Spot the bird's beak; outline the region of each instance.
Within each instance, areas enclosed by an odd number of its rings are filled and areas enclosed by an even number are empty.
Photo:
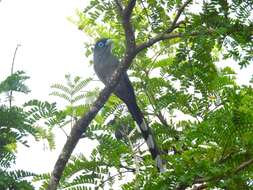
[[[107,46],[112,44],[113,41],[110,39],[109,38],[106,42],[106,44]]]

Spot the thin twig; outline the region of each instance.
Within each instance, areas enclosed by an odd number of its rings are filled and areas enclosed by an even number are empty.
[[[185,8],[192,0],[187,0],[178,10],[176,16],[171,25],[166,31],[168,33],[172,32],[175,28],[181,24],[180,22],[180,24],[178,23],[177,22]]]
[[[135,168],[131,168],[127,166],[125,166],[120,163],[118,166],[121,168],[123,168],[129,171],[130,172],[134,172],[137,170]],[[97,164],[101,166],[104,166],[102,165],[109,167],[115,167],[115,166],[109,163],[103,162],[98,162]]]
[[[253,159],[251,159],[242,163],[235,169],[234,173],[236,174],[243,170],[244,169],[252,164],[253,164]]]
[[[150,102],[153,109],[155,115],[164,126],[169,127],[168,123],[167,122],[161,112],[162,111],[157,111],[157,107],[156,109],[157,105],[154,103],[156,102],[155,98],[152,93],[148,93],[150,92],[145,88],[145,91],[144,91],[149,101]]]
[[[153,26],[149,18],[149,16],[146,8],[142,0],[141,0],[141,4],[144,10],[144,12],[147,18],[149,24],[152,30],[153,30]],[[150,36],[151,36],[150,32],[149,35]]]
[[[207,29],[207,31],[203,32],[199,32],[183,33],[170,33],[168,34],[164,32],[164,33],[157,34],[156,36],[141,44],[137,45],[136,49],[136,53],[138,53],[144,49],[150,47],[156,43],[161,41],[164,40],[168,40],[176,38],[180,38],[188,36],[193,36],[204,35],[211,34],[215,32],[213,29]]]
[[[154,37],[148,40],[148,41],[141,44],[137,45],[136,50],[138,52],[142,51],[142,50],[151,46],[158,42],[163,40],[167,40],[177,38],[185,36],[181,33],[175,33],[171,34],[161,33],[162,34],[158,34]]]
[[[167,50],[168,46],[163,47],[160,51],[159,51],[155,53],[155,55],[150,59],[153,59],[150,65],[150,67],[148,71],[147,70],[147,75],[149,75],[151,70],[153,69],[154,64],[159,57],[165,50],[166,48]]]
[[[138,150],[139,150],[140,147],[145,144],[145,141],[141,142],[143,143],[138,144],[135,148],[134,152]]]
[[[66,131],[61,127],[60,128],[67,138],[68,138],[68,135]]]
[[[120,172],[114,175],[109,177],[105,180],[100,183],[99,186],[100,188],[102,186],[107,182],[113,179],[118,176],[123,174],[124,173],[133,172],[131,171],[122,171],[124,172]]]
[[[9,74],[13,75],[14,71],[14,65],[15,61],[18,48],[22,45],[18,44],[17,43],[15,50],[12,61],[11,69],[11,73]],[[11,109],[12,105],[12,99],[13,91],[11,90],[9,94],[9,106]]]
[[[14,70],[14,65],[17,52],[18,48],[22,45],[18,44],[17,43],[14,54],[12,61],[11,72],[11,76],[13,74]]]
[[[139,175],[140,171],[140,167],[138,158],[136,152],[135,152],[133,144],[129,136],[127,136],[128,141],[130,145],[130,147],[134,157],[134,161],[136,169],[135,171],[136,177]],[[135,187],[138,188],[139,186],[138,180],[136,180]]]
[[[210,181],[217,181],[223,179],[225,179],[235,174],[237,174],[241,171],[248,167],[252,164],[253,164],[253,159],[249,159],[251,160],[248,160],[242,163],[238,166],[231,172],[228,173],[228,172],[221,175],[216,176],[209,178],[199,178],[194,181],[194,184],[200,183],[204,183]]]

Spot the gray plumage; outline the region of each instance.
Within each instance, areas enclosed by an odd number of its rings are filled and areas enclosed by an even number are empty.
[[[130,81],[128,77],[127,73],[124,73],[118,83],[113,92],[116,96],[120,98],[126,105],[133,118],[139,126],[141,133],[146,142],[151,153],[152,158],[156,161],[156,165],[159,171],[162,172],[164,171],[164,167],[161,160],[160,156],[160,152],[153,135],[150,129],[145,122],[144,117],[142,113],[137,104],[135,95],[134,90]],[[108,39],[101,39],[95,44],[94,51],[94,68],[95,72],[100,80],[106,85],[113,73],[116,69],[120,61],[113,55],[111,51],[112,47],[112,41]]]

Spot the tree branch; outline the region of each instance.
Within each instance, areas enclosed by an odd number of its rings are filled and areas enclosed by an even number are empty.
[[[139,52],[146,48],[151,46],[156,43],[162,40],[166,40],[175,38],[182,37],[187,34],[177,33],[172,34],[171,32],[180,25],[186,21],[182,21],[178,22],[178,20],[180,17],[185,8],[192,0],[187,0],[178,10],[176,16],[171,25],[167,30],[160,34],[158,34],[154,37],[150,39],[146,42],[137,46],[137,52]],[[195,35],[193,32],[191,35]]]
[[[193,184],[203,183],[204,184],[206,182],[213,181],[217,181],[223,179],[225,179],[233,175],[233,174],[237,174],[241,171],[248,167],[252,164],[253,164],[253,159],[249,159],[251,160],[248,160],[242,163],[229,173],[225,173],[221,175],[212,177],[213,178],[199,178],[194,181]]]
[[[166,120],[163,116],[161,111],[159,109],[157,112],[157,105],[155,104],[156,100],[153,94],[151,93],[149,93],[148,88],[147,90],[145,86],[145,91],[144,91],[153,109],[154,113],[154,114],[164,126],[169,127],[169,126]]]
[[[137,45],[136,50],[138,52],[142,51],[142,50],[151,46],[160,41],[165,40],[181,37],[184,35],[181,33],[177,33],[169,34],[161,33],[163,34],[159,34],[152,38],[148,40],[149,41],[143,43],[139,45]]]
[[[119,0],[115,0],[115,4],[116,3],[119,14],[120,15],[122,16],[123,11],[123,7],[120,1]]]
[[[137,45],[136,49],[136,53],[138,53],[144,49],[150,47],[156,43],[161,41],[163,40],[167,40],[177,38],[189,36],[193,36],[204,35],[211,34],[215,32],[213,29],[207,29],[207,31],[203,32],[199,32],[183,33],[169,33],[169,34],[165,32],[163,33],[157,34],[156,36],[141,44]]]
[[[16,57],[16,56],[18,49],[21,45],[19,44],[17,44],[15,50],[12,61],[11,70],[10,76],[11,75],[14,73],[14,65]],[[13,91],[11,90],[9,94],[9,105],[10,109],[12,106],[12,101],[13,97],[12,94],[13,96]]]
[[[133,9],[136,3],[136,0],[129,0],[129,2],[127,6],[124,10],[123,13],[122,24],[124,29],[126,40],[126,47],[129,47],[126,50],[126,55],[131,54],[136,55],[135,48],[136,50],[135,36],[133,28],[130,20]]]
[[[192,0],[188,0],[180,7],[179,8],[177,12],[176,16],[171,25],[166,31],[166,33],[170,33],[171,32],[178,26],[179,26],[179,24],[177,24],[177,22],[185,8]],[[181,24],[183,22],[179,23]]]
[[[204,184],[197,185],[196,187],[196,185],[191,189],[194,190],[201,190],[207,188],[208,186],[204,183]]]
[[[253,159],[251,159],[242,163],[235,169],[234,173],[236,174],[243,170],[244,169],[252,164],[253,164]]]
[[[142,0],[140,1],[143,8],[145,14],[147,18],[147,20],[152,30],[153,30],[153,27],[151,21],[150,23],[150,19],[146,8]],[[150,35],[150,34],[149,33],[149,35]]]
[[[124,17],[128,20],[130,20],[131,15],[134,7],[135,7],[136,1],[137,0],[129,0],[129,2],[127,6],[124,10],[123,13]]]
[[[138,53],[144,49],[149,47],[158,42],[162,40],[171,39],[184,36],[188,35],[179,33],[175,34],[166,34],[162,33],[151,39],[147,42],[140,45],[136,47],[134,31],[130,21],[131,15],[135,5],[136,0],[129,0],[127,7],[123,11],[122,20],[121,20],[124,30],[126,40],[126,51],[124,57],[120,63],[118,67],[112,75],[107,85],[100,93],[98,97],[91,107],[89,112],[88,112],[80,119],[76,123],[71,130],[70,134],[55,164],[47,190],[56,190],[65,167],[75,147],[82,135],[86,130],[91,122],[94,118],[98,112],[103,106],[108,99],[123,73],[128,69],[132,61]],[[199,33],[195,32],[189,35],[197,35],[201,33]],[[114,1],[117,3],[118,1]]]
[[[122,175],[122,174],[131,172],[133,171],[122,171],[124,172],[120,172],[112,176],[110,176],[106,179],[103,181],[102,180],[98,186],[101,187],[107,182],[113,179],[118,176]]]
[[[56,162],[48,185],[47,190],[56,190],[58,185],[64,169],[77,143],[81,137],[88,127],[90,123],[94,118],[98,112],[103,106],[108,99],[123,73],[127,70],[137,53],[135,50],[136,47],[134,33],[132,26],[130,22],[131,14],[135,5],[136,0],[130,0],[129,4],[123,12],[124,12],[122,20],[122,24],[125,32],[126,42],[126,51],[125,55],[123,59],[116,70],[112,75],[107,86],[101,91],[97,99],[91,107],[89,112],[84,115],[80,120],[78,120],[71,130],[70,134]]]
[[[100,93],[97,99],[93,104],[91,107],[90,111],[79,120],[77,122],[73,127],[67,140],[55,164],[49,184],[47,190],[56,190],[57,186],[62,175],[64,169],[77,143],[82,135],[86,130],[88,127],[90,123],[94,118],[98,112],[103,106],[108,99],[113,90],[117,84],[117,83],[122,75],[123,71],[124,73],[130,65],[136,54],[132,53],[130,54],[126,54],[119,66],[113,74],[108,84]]]
[[[134,168],[130,168],[132,167],[125,166],[120,163],[119,163],[118,167],[119,165],[119,167],[124,169],[130,172],[134,172],[137,170]],[[101,166],[105,165],[103,166],[111,167],[115,167],[115,166],[109,163],[103,162],[98,163],[100,162],[97,163],[101,165]]]

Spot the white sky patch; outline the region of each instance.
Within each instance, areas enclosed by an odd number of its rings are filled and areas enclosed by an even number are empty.
[[[249,82],[253,75],[253,63],[252,63],[248,66],[246,68],[242,68],[241,70],[240,66],[236,62],[231,59],[227,59],[227,60],[220,61],[217,63],[216,64],[217,66],[222,68],[226,67],[230,67],[235,71],[236,75],[236,82],[240,85],[250,85],[250,83]]]
[[[88,62],[85,56],[85,51],[83,43],[88,39],[82,31],[78,30],[77,26],[68,21],[67,17],[75,16],[75,10],[84,8],[88,1],[84,0],[74,0],[70,1],[56,0],[3,0],[0,4],[0,81],[6,78],[10,73],[13,55],[17,44],[21,44],[18,50],[15,61],[14,71],[20,70],[24,70],[27,75],[31,77],[26,83],[32,92],[27,95],[20,95],[16,96],[15,104],[21,104],[29,100],[34,99],[55,101],[59,100],[55,97],[49,96],[51,84],[65,82],[64,75],[68,73],[85,77],[94,72],[88,66]],[[46,142],[37,142],[32,138],[28,138],[29,142],[30,148],[19,145],[15,168],[20,168],[38,173],[51,172],[55,162],[66,140],[66,136],[58,129],[56,132],[56,150],[52,151],[48,150]],[[87,155],[91,152],[93,144],[83,139],[79,144],[75,152],[81,151]]]
[[[65,74],[70,73],[73,75],[77,74],[84,77],[90,73],[88,66],[88,61],[86,61],[84,45],[83,44],[87,38],[85,37],[84,33],[78,30],[76,26],[68,21],[66,17],[75,16],[75,11],[77,8],[81,10],[87,3],[87,1],[81,0],[63,1],[59,0],[21,0],[5,0],[0,3],[0,43],[0,64],[1,68],[0,73],[0,80],[6,77],[10,72],[11,64],[14,51],[17,44],[21,44],[21,46],[18,50],[15,62],[14,70],[24,70],[31,79],[27,81],[27,84],[32,91],[27,97],[27,99],[35,98],[47,100],[51,83],[62,82]]]

